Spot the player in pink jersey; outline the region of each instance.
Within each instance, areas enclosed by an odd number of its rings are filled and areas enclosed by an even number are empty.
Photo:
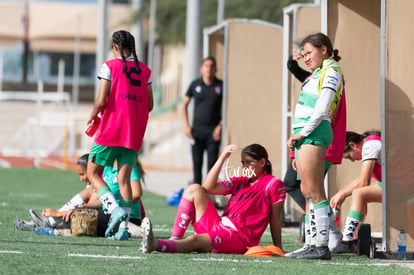
[[[195,184],[191,185],[185,190],[179,206],[172,234],[169,240],[154,239],[152,231],[152,226],[149,218],[144,218],[142,222],[143,238],[141,245],[141,252],[148,253],[155,251],[175,253],[206,252],[240,254],[245,252],[247,248],[258,245],[262,235],[269,223],[273,244],[282,248],[280,215],[286,195],[286,189],[284,183],[277,178],[271,175],[272,169],[267,153],[264,147],[258,144],[251,144],[242,150],[241,155],[244,177],[231,177],[218,183],[218,177],[222,168],[232,153],[240,149],[235,145],[230,145],[225,148],[217,161],[208,174],[202,185]],[[207,194],[222,195],[231,194],[231,197],[221,217]],[[183,239],[185,232],[191,222],[196,234]]]
[[[344,158],[353,161],[358,160],[362,160],[362,165],[360,175],[349,184],[337,192],[330,200],[330,204],[332,208],[340,209],[344,200],[348,197],[352,195],[352,199],[351,208],[348,214],[345,222],[342,241],[343,245],[338,252],[353,252],[354,248],[353,243],[353,234],[360,222],[362,222],[366,214],[367,207],[367,203],[374,202],[382,202],[381,166],[381,133],[378,131],[367,131],[361,135],[354,132],[348,131],[346,137],[346,142],[344,150]],[[371,184],[371,178],[374,178],[378,184]]]
[[[105,62],[102,66],[98,75],[100,82],[99,93],[87,124],[90,124],[101,113],[100,123],[96,133],[89,157],[87,173],[89,179],[106,209],[112,214],[105,235],[117,240],[128,240],[127,221],[133,204],[130,177],[133,166],[136,162],[145,132],[149,114],[153,107],[153,97],[151,83],[151,71],[146,65],[139,61],[135,49],[135,39],[129,32],[121,30],[114,33],[112,37],[112,47],[115,58]],[[118,180],[120,192],[120,200],[119,204],[102,178],[102,174],[105,166],[112,166],[116,159],[118,166]]]

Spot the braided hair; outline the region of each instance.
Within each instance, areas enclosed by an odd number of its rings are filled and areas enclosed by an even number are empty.
[[[266,150],[262,145],[258,144],[251,144],[243,149],[241,154],[243,155],[246,154],[250,156],[252,158],[256,160],[257,160],[265,159],[266,163],[265,166],[265,170],[270,176],[272,173],[272,165],[268,158],[268,154]]]
[[[135,44],[135,40],[133,35],[127,31],[123,30],[119,30],[119,31],[113,33],[112,38],[112,43],[118,45],[119,49],[123,63],[123,73],[125,73],[127,69],[126,61],[126,57],[124,55],[124,50],[126,50],[130,51],[133,56],[136,70],[137,70],[138,74],[142,72],[141,71],[139,67],[139,61],[136,53]]]

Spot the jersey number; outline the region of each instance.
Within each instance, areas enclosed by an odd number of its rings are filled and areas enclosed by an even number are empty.
[[[133,74],[139,75],[138,74],[138,70],[137,72],[136,68],[132,67],[126,74],[126,76],[130,81],[130,83],[131,85],[140,87],[141,85],[141,81],[139,80],[134,79],[130,76]]]

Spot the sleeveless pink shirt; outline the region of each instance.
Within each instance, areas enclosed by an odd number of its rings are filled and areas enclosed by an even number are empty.
[[[95,137],[95,143],[104,146],[117,146],[132,149],[138,151],[141,147],[147,124],[149,114],[148,97],[148,81],[151,75],[151,70],[144,64],[139,61],[139,67],[142,71],[139,75],[135,68],[135,62],[126,60],[127,68],[126,73],[122,73],[123,63],[121,58],[115,58],[104,63],[109,67],[112,79],[110,91],[104,108],[102,112],[101,121]]]

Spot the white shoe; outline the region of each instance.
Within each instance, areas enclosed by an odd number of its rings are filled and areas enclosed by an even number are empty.
[[[128,222],[128,233],[129,233],[131,238],[142,238],[143,236],[143,235],[142,231],[141,226],[139,226],[131,222]]]
[[[140,247],[140,251],[143,253],[150,253],[155,250],[154,245],[154,238],[152,230],[152,225],[150,220],[148,219],[150,218],[145,217],[142,221],[141,226],[143,237]]]

